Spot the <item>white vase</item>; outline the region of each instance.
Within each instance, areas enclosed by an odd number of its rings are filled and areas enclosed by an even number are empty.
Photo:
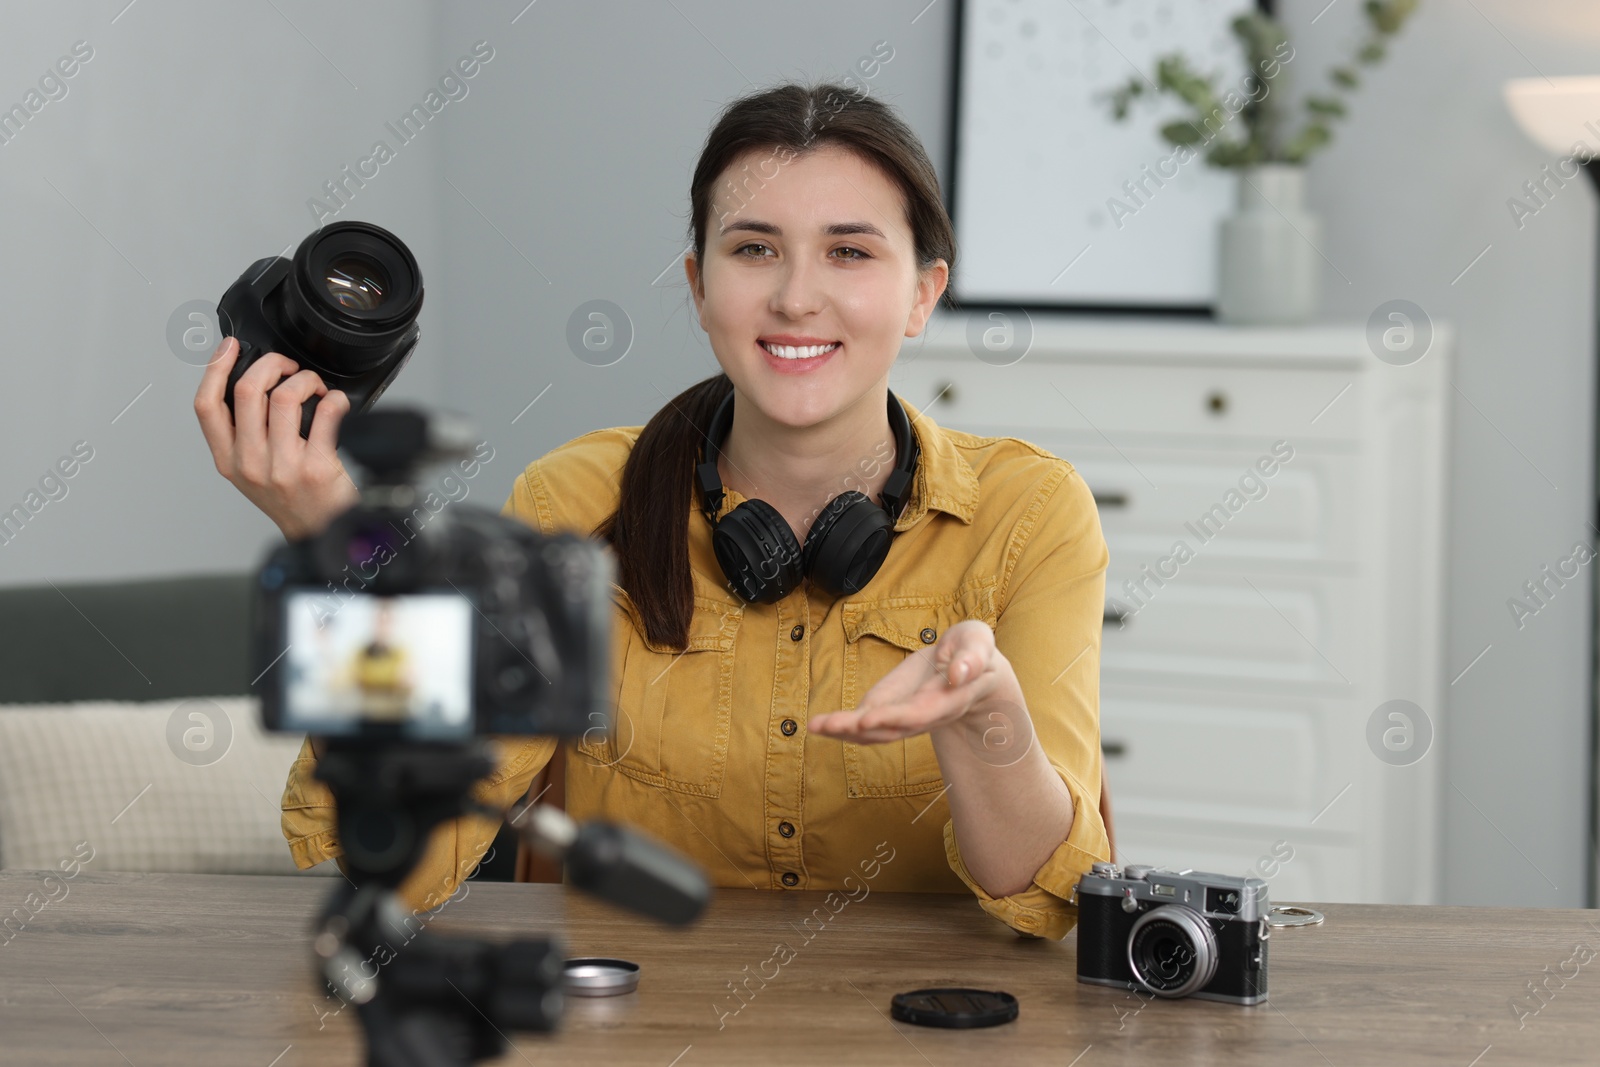
[[[1319,219],[1304,207],[1305,168],[1299,165],[1276,163],[1243,168],[1238,173],[1237,211],[1220,223],[1217,318],[1224,323],[1248,325],[1306,323],[1317,313],[1321,236]]]

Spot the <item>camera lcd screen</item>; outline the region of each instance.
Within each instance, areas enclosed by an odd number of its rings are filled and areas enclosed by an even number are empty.
[[[356,595],[331,607],[323,591],[289,591],[283,598],[288,646],[283,656],[281,729],[328,735],[390,734],[405,738],[444,739],[467,737],[473,733],[473,603],[455,592],[384,596]]]

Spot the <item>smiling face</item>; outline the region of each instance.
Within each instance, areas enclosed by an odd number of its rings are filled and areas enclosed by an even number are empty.
[[[690,257],[686,268],[702,326],[719,363],[741,396],[750,399],[768,420],[798,429],[823,423],[872,395],[884,381],[905,337],[919,335],[947,281],[948,269],[942,259],[919,274],[904,195],[888,175],[850,150],[828,144],[785,162],[769,180],[747,176],[771,172],[775,156],[766,150],[748,152],[723,172],[708,222],[703,266]],[[738,192],[729,188],[740,174],[748,177]]]

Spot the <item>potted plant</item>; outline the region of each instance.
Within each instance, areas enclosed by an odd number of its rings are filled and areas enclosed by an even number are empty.
[[[1114,119],[1125,120],[1139,97],[1172,94],[1185,103],[1188,114],[1160,126],[1160,135],[1176,149],[1174,156],[1180,164],[1200,155],[1209,165],[1237,173],[1237,211],[1223,220],[1220,233],[1217,316],[1233,323],[1297,323],[1309,320],[1316,310],[1320,230],[1319,219],[1305,208],[1305,160],[1332,140],[1332,123],[1346,115],[1346,99],[1360,84],[1358,67],[1374,65],[1384,58],[1388,39],[1398,34],[1420,0],[1365,0],[1365,33],[1350,62],[1331,68],[1325,90],[1306,94],[1295,108],[1287,105],[1277,83],[1295,54],[1282,23],[1263,13],[1242,14],[1230,23],[1250,65],[1238,88],[1218,90],[1218,75],[1197,73],[1180,52],[1158,58],[1154,85],[1138,77],[1106,94]]]

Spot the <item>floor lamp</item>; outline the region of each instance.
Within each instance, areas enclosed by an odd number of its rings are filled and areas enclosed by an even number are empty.
[[[1516,78],[1504,84],[1505,102],[1525,134],[1546,151],[1560,158],[1553,171],[1561,180],[1576,178],[1576,167],[1584,170],[1600,192],[1600,76]],[[1589,763],[1588,906],[1595,907],[1600,886],[1600,820],[1600,579],[1600,565],[1591,567],[1590,672],[1591,695]],[[1597,458],[1590,522],[1600,531],[1600,454]],[[1597,393],[1595,413],[1600,417],[1600,393]],[[1600,389],[1600,365],[1596,368],[1598,389]]]

